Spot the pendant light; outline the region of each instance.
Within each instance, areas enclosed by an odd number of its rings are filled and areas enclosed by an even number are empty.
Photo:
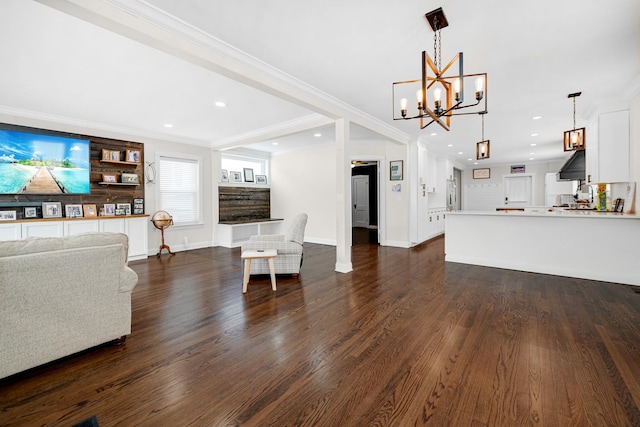
[[[564,132],[564,151],[571,151],[584,150],[586,147],[585,132],[585,128],[576,129],[576,97],[580,96],[581,92],[568,94],[568,98],[573,98],[573,129]]]
[[[482,118],[482,140],[476,144],[476,160],[488,159],[490,156],[490,140],[484,140],[484,116],[487,111],[478,113]]]

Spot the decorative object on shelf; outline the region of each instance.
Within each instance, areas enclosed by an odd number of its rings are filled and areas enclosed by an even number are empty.
[[[83,217],[83,210],[82,205],[78,204],[68,204],[66,205],[65,206],[65,213],[67,218],[79,218]]]
[[[249,168],[243,168],[244,180],[246,182],[254,182],[254,174],[253,169]]]
[[[117,151],[113,150],[115,151],[110,151],[110,161],[120,161],[120,151]]]
[[[393,120],[399,120],[420,119],[420,129],[424,128],[435,122],[448,131],[450,127],[450,118],[455,115],[476,114],[482,112],[487,113],[487,73],[482,73],[465,75],[463,69],[463,53],[460,52],[444,67],[441,58],[441,30],[449,25],[442,8],[438,8],[424,15],[434,33],[434,56],[433,60],[424,50],[421,57],[422,79],[416,80],[394,82],[392,86],[393,114]],[[475,103],[464,104],[464,88],[473,79],[475,84]],[[416,107],[409,109],[407,98],[411,98],[415,92]],[[444,76],[453,67],[457,62],[457,74]],[[398,117],[396,106],[400,104],[400,114]],[[429,106],[430,97],[433,101],[433,110]],[[429,76],[429,71],[434,74]]]
[[[231,171],[230,174],[231,182],[242,182],[242,176],[240,172],[235,171]]]
[[[24,208],[24,212],[23,214],[24,218],[37,218],[38,216],[37,207],[26,207]]]
[[[142,198],[134,198],[133,201],[133,214],[136,215],[140,214],[144,214],[144,199]]]
[[[222,169],[221,172],[221,182],[229,182],[229,174],[227,170],[226,169]]]
[[[131,204],[129,203],[118,203],[116,206],[116,210],[118,210],[120,209],[124,210],[124,215],[131,215]]]
[[[160,257],[163,249],[167,250],[169,254],[173,255],[169,246],[165,244],[164,235],[164,231],[168,228],[173,225],[173,219],[171,215],[165,211],[157,211],[152,215],[151,221],[156,229],[161,230],[162,242],[159,248],[159,252],[157,253],[157,257]]]
[[[525,171],[525,165],[515,165],[511,166],[511,173],[524,173]]]
[[[146,183],[149,184],[155,184],[155,178],[156,174],[155,167],[155,162],[146,162],[145,173],[144,171]]]
[[[256,175],[255,177],[257,185],[258,184],[267,184],[267,176],[265,175]]]
[[[122,173],[121,176],[121,181],[122,183],[135,184],[139,184],[139,178],[137,174],[133,173]]]
[[[105,183],[117,183],[117,176],[113,174],[102,174],[102,182]]]
[[[8,211],[0,211],[0,221],[4,221],[15,220],[17,219],[17,211],[13,210],[12,211],[6,210]]]
[[[85,204],[84,203],[83,208],[84,217],[96,217],[97,215],[97,206],[94,204]]]
[[[490,168],[481,168],[477,169],[473,169],[473,179],[489,179],[490,177]]]
[[[484,116],[487,112],[480,112],[482,119],[482,137],[481,141],[476,144],[476,160],[488,159],[490,156],[490,140],[484,140]]]
[[[103,207],[103,212],[105,216],[114,216],[115,214],[115,204],[104,204]]]
[[[136,163],[140,163],[141,159],[141,151],[139,150],[131,149],[127,149],[126,152],[126,161],[129,162]]]
[[[390,180],[393,181],[399,180],[403,180],[403,162],[402,160],[399,160],[395,161],[390,161]]]
[[[111,151],[107,149],[102,149],[102,154],[101,159],[104,161],[110,161],[111,159]]]
[[[576,128],[576,97],[580,96],[582,92],[568,94],[568,98],[573,98],[573,129],[564,132],[564,151],[571,151],[584,150],[586,147],[586,135],[584,127],[579,129]]]
[[[62,217],[62,207],[61,202],[42,202],[42,212],[43,218],[58,218]]]

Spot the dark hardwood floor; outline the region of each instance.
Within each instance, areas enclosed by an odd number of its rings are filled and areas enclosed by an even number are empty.
[[[252,278],[247,295],[241,294],[242,274],[239,249],[211,248],[189,251],[131,263],[140,280],[133,293],[133,331],[123,347],[102,346],[0,381],[0,426],[72,425],[95,414],[101,426],[520,426],[640,426],[640,295],[628,286],[444,262],[442,237],[412,249],[388,248],[364,243],[352,246],[354,271],[347,274],[334,273],[335,247],[305,243],[305,260],[300,277],[279,276],[277,293],[271,292],[268,276]]]

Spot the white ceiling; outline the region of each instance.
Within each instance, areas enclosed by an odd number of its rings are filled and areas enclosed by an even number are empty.
[[[577,126],[583,127],[604,107],[626,102],[640,87],[640,2],[636,0],[579,0],[514,2],[510,0],[443,1],[389,0],[304,2],[297,0],[260,1],[158,0],[3,0],[0,6],[0,55],[3,59],[0,83],[0,113],[55,121],[220,148],[243,146],[275,152],[334,141],[333,120],[342,116],[352,121],[351,137],[355,140],[382,139],[408,142],[415,139],[471,167],[477,141],[481,140],[481,122],[478,115],[454,117],[450,133],[434,124],[421,131],[416,121],[392,121],[391,83],[420,77],[420,51],[433,55],[433,33],[423,17],[426,12],[442,6],[450,25],[442,31],[442,58],[445,63],[462,50],[466,74],[488,72],[488,114],[485,118],[485,139],[491,139],[491,158],[479,163],[489,165],[563,159],[562,132],[573,127],[570,93],[583,91],[577,102]],[[223,108],[214,106],[217,100],[228,104]]]

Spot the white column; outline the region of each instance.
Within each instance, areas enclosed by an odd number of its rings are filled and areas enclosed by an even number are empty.
[[[336,146],[336,190],[337,200],[336,207],[337,231],[336,260],[335,271],[345,273],[352,271],[351,254],[351,246],[352,242],[351,235],[351,171],[347,147],[350,139],[350,123],[344,119],[338,119],[335,124]]]

